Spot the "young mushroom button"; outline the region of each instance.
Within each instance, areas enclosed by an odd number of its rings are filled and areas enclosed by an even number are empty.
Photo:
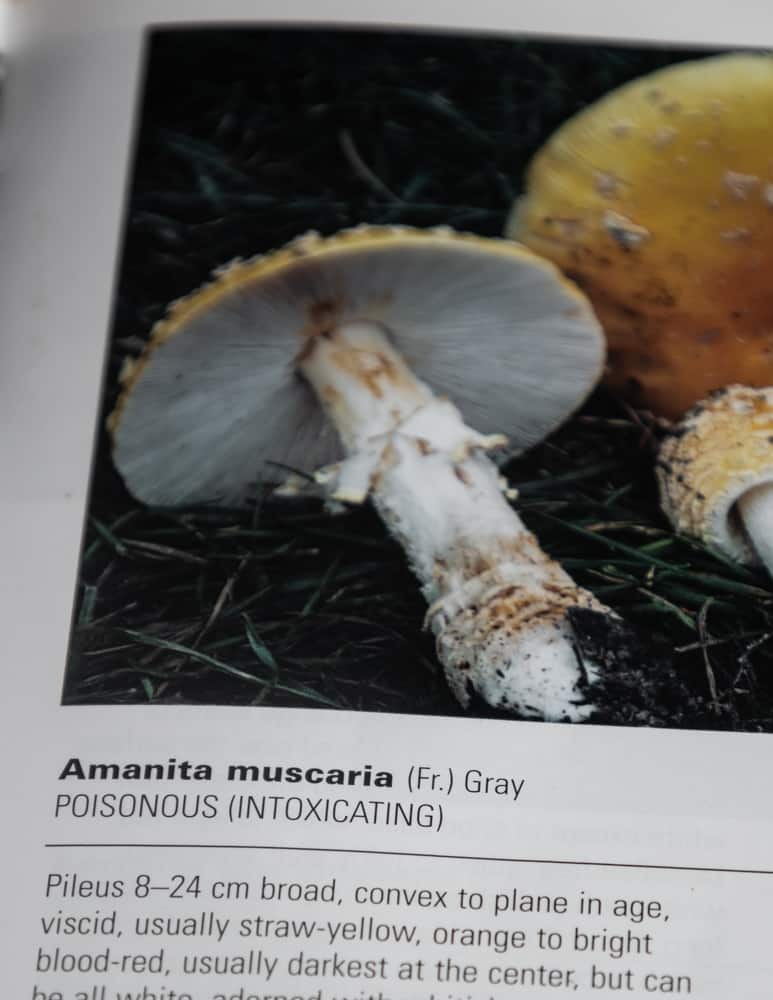
[[[666,445],[658,467],[664,508],[678,527],[723,548],[734,557],[762,560],[773,573],[773,489],[764,490],[773,460],[773,438],[766,432],[773,372],[773,56],[747,53],[700,59],[661,70],[612,92],[565,124],[536,155],[529,169],[527,191],[512,214],[507,233],[554,261],[588,293],[607,336],[609,351],[607,382],[634,403],[671,419],[680,418],[699,400],[705,400]],[[717,399],[709,395],[734,384],[739,387]]]
[[[402,543],[429,606],[427,617],[451,688],[463,706],[476,694],[490,704],[526,717],[576,721],[592,713],[587,696],[588,671],[578,658],[567,613],[573,607],[609,612],[542,552],[502,494],[504,483],[486,452],[505,445],[504,428],[516,450],[542,439],[581,403],[600,375],[604,349],[599,327],[583,296],[549,264],[516,244],[438,230],[362,227],[324,239],[310,233],[273,254],[228,266],[209,285],[174,305],[155,331],[146,351],[124,376],[124,391],[110,420],[115,461],[129,489],[142,501],[156,505],[239,504],[249,496],[267,461],[318,474],[334,499],[357,503],[370,496],[392,534]]]
[[[664,510],[679,530],[703,539],[740,562],[762,562],[773,575],[773,388],[757,389],[732,385],[692,408],[673,434],[667,437],[660,451],[657,470]]]

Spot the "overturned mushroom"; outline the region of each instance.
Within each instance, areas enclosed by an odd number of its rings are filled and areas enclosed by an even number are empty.
[[[616,90],[565,124],[535,157],[529,170],[527,194],[517,203],[507,233],[555,262],[588,293],[607,336],[609,349],[607,382],[637,405],[673,420],[711,393],[736,383],[759,391],[737,390],[699,405],[664,448],[659,467],[663,506],[677,527],[724,549],[735,558],[764,561],[773,573],[773,488],[761,484],[772,479],[773,440],[764,429],[773,376],[773,58],[769,54],[732,54],[671,66]]]
[[[591,714],[585,688],[594,679],[593,666],[580,663],[567,611],[577,607],[608,615],[609,611],[544,554],[504,497],[498,468],[484,453],[506,443],[499,430],[508,429],[515,449],[535,444],[579,405],[600,375],[604,348],[597,322],[582,295],[549,264],[513,243],[436,230],[363,227],[326,239],[310,234],[275,253],[224,268],[212,283],[174,305],[156,329],[146,351],[125,375],[123,392],[109,422],[116,465],[134,496],[150,504],[242,503],[268,460],[318,474],[334,499],[357,503],[370,495],[388,527],[405,549],[429,606],[427,615],[451,689],[464,706],[476,694],[492,705],[527,717],[578,720]]]

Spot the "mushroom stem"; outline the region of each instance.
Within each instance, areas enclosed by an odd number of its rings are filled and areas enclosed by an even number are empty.
[[[738,499],[737,506],[745,531],[750,543],[759,559],[773,577],[773,483],[764,483],[748,490]]]
[[[485,436],[468,427],[450,401],[438,398],[410,370],[378,323],[348,323],[309,340],[296,362],[336,427],[349,457],[337,466],[320,472],[334,499],[361,502],[370,494],[383,520],[405,550],[428,604],[427,623],[436,635],[438,654],[451,687],[461,704],[467,706],[475,693],[492,706],[534,718],[579,721],[594,712],[586,688],[597,677],[596,666],[580,662],[567,611],[577,607],[613,614],[588,592],[578,587],[556,562],[548,558],[502,494],[506,485],[484,452],[507,443],[501,435]]]

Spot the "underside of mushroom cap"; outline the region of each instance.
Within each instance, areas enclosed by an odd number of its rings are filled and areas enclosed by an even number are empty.
[[[713,390],[734,382],[758,386],[773,385],[773,150],[773,57],[768,54],[733,54],[674,65],[621,87],[575,116],[555,133],[530,164],[526,191],[508,223],[507,234],[557,263],[588,295],[608,337],[608,384],[637,404],[674,419]]]
[[[773,388],[753,389],[742,386],[731,386],[693,408],[662,446],[657,465],[657,472],[663,510],[679,531],[699,538],[737,560],[749,563],[758,561],[735,508],[741,497],[753,488],[773,481]]]
[[[174,305],[155,329],[145,352],[126,370],[122,395],[108,422],[116,465],[133,495],[149,504],[242,503],[260,480],[282,478],[266,469],[270,462],[308,473],[341,457],[340,446],[308,385],[299,375],[296,364],[315,337],[329,336],[342,324],[365,321],[380,326],[416,375],[438,393],[452,398],[470,424],[484,433],[505,430],[515,450],[530,446],[562,422],[584,399],[602,373],[604,346],[599,326],[583,295],[549,263],[513,243],[439,230],[360,227],[326,239],[310,233],[271,255],[233,263],[219,272],[211,283]]]

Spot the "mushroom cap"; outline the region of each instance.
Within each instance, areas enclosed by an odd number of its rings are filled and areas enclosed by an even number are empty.
[[[526,192],[508,221],[507,234],[557,263],[589,295],[609,342],[607,383],[634,403],[673,419],[714,389],[736,382],[757,386],[773,385],[773,58],[768,54],[729,54],[675,65],[620,87],[571,119],[554,134],[529,165]]]
[[[734,505],[746,491],[765,483],[773,482],[773,388],[757,389],[736,385],[719,392],[691,409],[676,430],[664,440],[658,459],[657,472],[663,510],[679,531],[700,538],[740,562],[757,562]]]
[[[516,449],[533,445],[563,421],[583,400],[600,377],[604,358],[604,338],[586,298],[549,263],[514,243],[439,230],[361,227],[325,239],[312,232],[274,253],[228,265],[208,285],[172,305],[166,317],[158,323],[143,354],[123,372],[123,390],[108,422],[116,465],[131,493],[146,503],[167,506],[198,503],[241,504],[261,479],[278,478],[265,473],[267,461],[308,473],[341,457],[341,445],[295,363],[310,338],[350,321],[379,323],[415,374],[439,394],[449,396],[471,425],[484,433],[505,430]]]

